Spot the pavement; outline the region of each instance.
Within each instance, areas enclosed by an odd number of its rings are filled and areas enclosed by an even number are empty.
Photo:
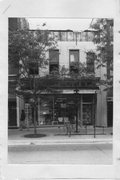
[[[8,132],[8,144],[9,146],[22,145],[40,145],[63,144],[82,144],[87,143],[85,144],[94,143],[112,143],[112,128],[104,128],[96,127],[96,135],[94,138],[94,131],[93,127],[83,128],[79,129],[78,133],[72,132],[70,138],[67,134],[66,136],[66,131],[64,127],[52,126],[42,126],[37,128],[37,134],[41,134],[41,137],[33,138],[24,137],[29,134],[33,134],[34,133],[34,129],[32,128],[28,129],[24,129],[21,131],[18,129],[9,129]]]
[[[112,144],[108,143],[102,143],[76,144],[57,144],[57,143],[53,145],[49,144],[41,145],[34,145],[10,146],[8,148],[8,163],[13,164],[49,164],[97,164],[101,164],[108,165],[112,164],[113,159],[112,156]]]

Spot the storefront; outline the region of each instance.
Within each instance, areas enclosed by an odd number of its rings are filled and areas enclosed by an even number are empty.
[[[64,124],[66,120],[68,120],[73,124],[78,124],[75,126],[89,125],[94,126],[97,121],[96,119],[97,117],[97,105],[98,107],[97,100],[98,92],[99,88],[96,85],[96,81],[84,79],[82,80],[73,81],[69,78],[68,80],[60,81],[51,81],[49,84],[49,88],[53,89],[52,90],[51,92],[43,91],[42,90],[40,94],[37,94],[37,107],[36,114],[37,126],[44,125],[62,125]],[[27,98],[29,99],[24,101],[25,106],[24,104],[26,115],[26,125],[30,127],[33,126],[34,120],[34,110],[33,112],[34,107],[30,104],[31,98]],[[46,88],[46,84],[45,79],[40,81],[40,85],[38,87],[43,89]],[[41,86],[43,84],[45,85],[43,86],[45,87]]]
[[[70,91],[65,90],[64,93],[60,94],[42,95],[38,102],[37,115],[36,113],[37,124],[38,126],[43,125],[64,125],[65,121],[69,120],[72,124],[77,124],[78,127],[84,125],[89,125],[94,126],[95,122],[96,114],[96,96],[97,90],[80,90],[77,94],[72,90],[68,90]],[[31,105],[27,103],[25,107],[26,107],[25,111],[27,116],[26,122],[27,126],[29,121],[29,126],[33,126],[33,112],[32,107]]]

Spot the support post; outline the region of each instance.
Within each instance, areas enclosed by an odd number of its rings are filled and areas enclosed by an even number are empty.
[[[96,92],[95,91],[94,102],[94,138],[96,138],[96,108],[97,96]]]
[[[54,117],[54,102],[55,104],[54,99],[54,95],[53,98],[53,122],[55,118]]]
[[[78,133],[78,95],[77,97],[78,93],[77,90],[75,96],[76,94],[76,133]]]

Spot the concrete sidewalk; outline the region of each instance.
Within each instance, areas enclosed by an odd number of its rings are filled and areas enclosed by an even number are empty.
[[[96,136],[94,139],[94,129],[90,127],[86,130],[85,128],[81,128],[78,133],[72,132],[71,136],[66,135],[65,129],[63,127],[59,127],[55,126],[57,127],[47,127],[37,128],[37,133],[43,135],[43,137],[35,138],[29,138],[25,137],[25,135],[34,133],[34,129],[32,128],[28,129],[30,130],[25,129],[22,131],[21,131],[18,129],[9,129],[8,132],[8,145],[12,146],[15,145],[39,145],[64,144],[68,143],[69,144],[92,143],[112,143],[112,128],[108,128],[104,129],[104,133],[102,128],[96,128]]]

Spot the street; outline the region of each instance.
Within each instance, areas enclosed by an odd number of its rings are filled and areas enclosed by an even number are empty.
[[[43,145],[19,145],[9,146],[8,151],[8,163],[13,164],[61,164],[96,164],[111,165],[112,163],[112,144],[110,143],[98,143],[78,144],[56,144],[58,143],[50,145],[49,144]]]

